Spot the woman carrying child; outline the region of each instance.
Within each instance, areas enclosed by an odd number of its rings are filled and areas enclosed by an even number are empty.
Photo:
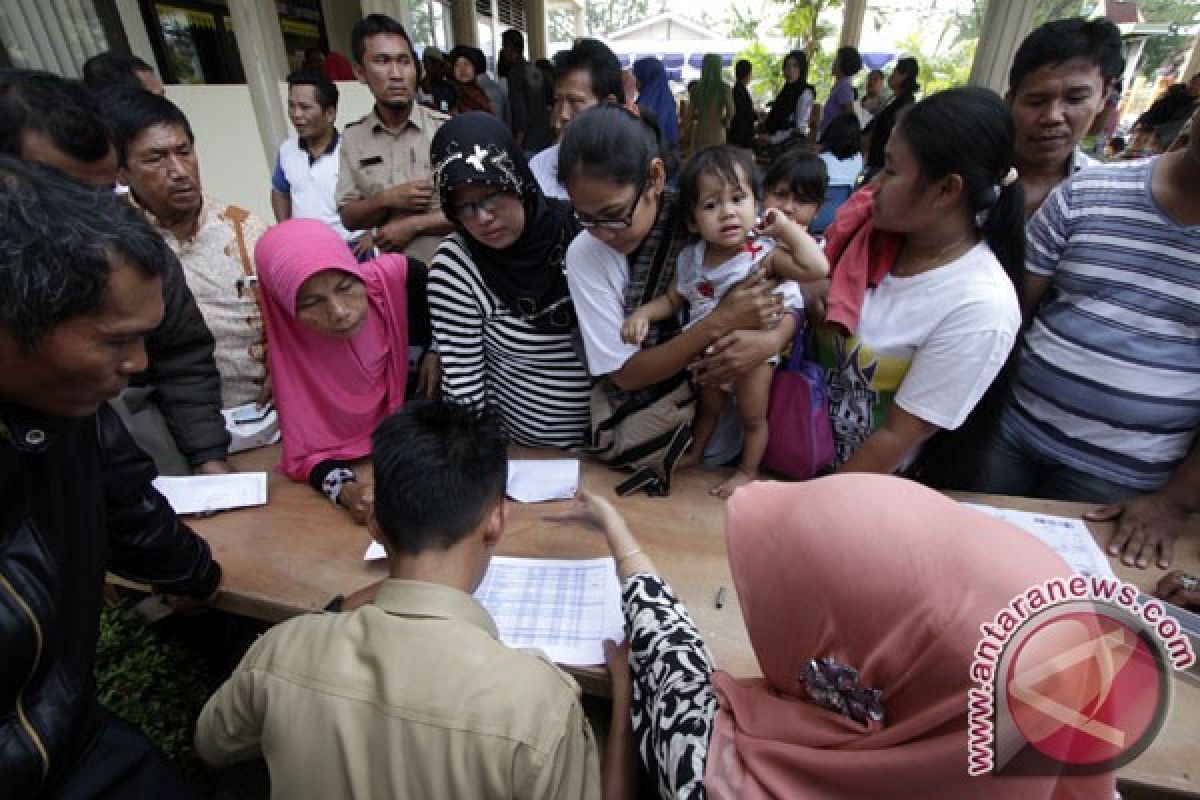
[[[678,234],[679,210],[675,192],[666,186],[666,172],[655,127],[621,108],[612,105],[594,108],[577,117],[565,133],[559,151],[559,171],[584,229],[566,253],[567,279],[578,316],[589,373],[598,379],[598,387],[616,408],[639,396],[653,403],[677,390],[686,393],[685,371],[691,366],[697,383],[719,385],[731,383],[780,352],[793,337],[796,322],[763,276],[756,274],[731,289],[712,312],[682,333],[670,320],[652,327],[640,345],[623,342],[621,332],[626,319],[633,311],[662,294],[673,281],[677,254],[686,242]],[[659,486],[650,488],[663,491],[691,436],[686,436],[656,470]],[[709,462],[724,463],[736,456],[737,446],[715,435],[706,453]],[[607,421],[596,414],[597,387],[593,389],[593,435]]]
[[[632,312],[622,329],[622,340],[629,344],[641,344],[652,323],[673,319],[685,306],[690,317],[685,329],[693,327],[711,313],[730,288],[761,269],[783,281],[777,290],[788,310],[802,311],[803,300],[797,283],[822,279],[829,269],[824,255],[812,237],[780,211],[768,210],[759,226],[756,221],[760,190],[752,162],[729,145],[706,148],[692,157],[679,178],[679,202],[686,228],[699,239],[683,248],[678,257],[674,282],[658,297]],[[732,476],[712,488],[711,493],[727,498],[735,488],[755,479],[767,444],[768,432],[766,416],[771,382],[779,356],[774,356],[741,375],[733,385],[745,437],[740,465]],[[680,466],[696,464],[711,438],[729,393],[727,386],[702,386],[694,426],[694,448]]]

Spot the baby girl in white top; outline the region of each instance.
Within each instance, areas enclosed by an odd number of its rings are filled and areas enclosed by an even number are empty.
[[[679,199],[689,231],[700,238],[679,252],[675,283],[667,292],[629,315],[622,329],[622,337],[627,343],[640,344],[652,323],[669,318],[687,305],[690,327],[712,311],[728,289],[757,271],[781,281],[776,291],[786,308],[796,311],[803,309],[803,298],[797,283],[819,280],[828,274],[828,263],[821,248],[803,228],[775,209],[768,209],[757,226],[758,182],[754,165],[738,151],[725,145],[700,150],[688,163],[679,178]],[[711,493],[727,498],[737,487],[756,479],[768,439],[767,406],[776,358],[745,373],[733,385],[745,437],[742,459],[734,475],[712,488]],[[682,466],[699,463],[729,394],[729,387],[702,386],[694,424],[694,445]]]

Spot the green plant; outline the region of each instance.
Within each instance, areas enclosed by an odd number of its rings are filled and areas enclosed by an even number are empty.
[[[98,699],[107,708],[142,730],[172,764],[192,783],[205,783],[209,774],[192,749],[192,737],[195,721],[208,695],[203,664],[196,655],[180,645],[162,641],[157,637],[123,605],[105,604],[102,611],[95,666]]]

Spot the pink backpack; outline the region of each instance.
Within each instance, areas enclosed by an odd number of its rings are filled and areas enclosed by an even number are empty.
[[[829,393],[822,366],[806,358],[806,332],[802,330],[795,335],[788,361],[776,371],[771,385],[767,415],[769,436],[763,462],[764,468],[790,478],[804,481],[834,463],[835,453],[829,410]]]

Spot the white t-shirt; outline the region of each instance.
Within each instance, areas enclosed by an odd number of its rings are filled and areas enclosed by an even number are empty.
[[[844,461],[885,419],[893,401],[912,415],[943,429],[955,429],[963,423],[998,374],[1013,347],[1022,320],[1014,286],[985,242],[981,242],[953,263],[912,277],[885,276],[878,286],[867,289],[856,334],[847,338],[828,325],[817,331],[818,359],[825,369],[829,383],[831,416],[839,462]]]
[[[558,163],[559,145],[556,144],[536,154],[529,162],[529,166],[545,197],[569,200],[568,193],[559,181],[558,176]]]
[[[641,350],[640,346],[625,343],[620,336],[625,320],[624,299],[628,281],[628,263],[625,256],[605,244],[587,231],[582,231],[568,247],[566,259],[568,287],[575,307],[585,351],[588,373],[594,376],[604,376],[620,370],[626,362]],[[741,446],[741,428],[734,404],[730,403],[705,451],[706,463],[723,464],[735,457]]]
[[[702,266],[707,244],[702,240],[686,245],[678,255],[675,289],[687,304],[689,312],[688,328],[710,314],[729,289],[751,274],[776,246],[773,238],[762,236],[747,242],[746,247],[734,257],[719,265],[707,268]],[[783,281],[775,292],[781,295],[786,308],[798,311],[803,309],[803,296],[795,281]]]
[[[860,152],[846,159],[838,159],[832,152],[823,152],[818,155],[825,163],[828,175],[828,182],[830,186],[853,186],[863,168],[863,158]]]

